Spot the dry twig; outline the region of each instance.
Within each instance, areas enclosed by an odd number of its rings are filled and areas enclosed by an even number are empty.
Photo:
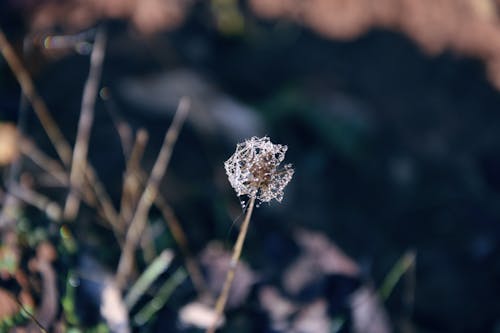
[[[201,296],[202,295],[210,297],[213,295],[206,294],[209,292],[204,278],[200,268],[193,256],[189,248],[187,238],[183,229],[171,206],[167,203],[163,196],[158,195],[155,200],[155,204],[160,211],[170,231],[172,236],[178,245],[181,252],[184,257],[187,270],[195,288]]]
[[[149,136],[145,129],[139,129],[137,133],[134,145],[131,151],[130,156],[127,162],[123,183],[120,213],[121,219],[127,223],[133,218],[133,210],[137,203],[139,196],[140,185],[134,174],[140,167],[139,163],[143,155]]]
[[[117,105],[107,87],[105,87],[100,90],[99,96],[105,101],[105,109],[108,113],[113,124],[118,134],[122,148],[123,153],[125,160],[129,160],[132,150],[133,136],[133,132],[130,124],[125,121],[120,113],[119,113]]]
[[[185,259],[186,267],[195,288],[200,295],[206,295],[208,291],[203,275],[199,266],[190,251],[186,235],[174,211],[162,195],[158,193],[154,201],[154,203],[161,213],[175,241],[179,247]],[[121,215],[124,221],[131,220],[129,216],[133,213],[131,210],[137,203],[137,195],[139,188],[146,185],[147,177],[139,164],[140,157],[143,151],[147,137],[147,132],[138,131],[136,139],[136,143],[132,151],[131,157],[128,162],[125,177],[122,198]]]
[[[37,148],[35,144],[30,140],[26,138],[21,137],[19,141],[19,148],[22,154],[23,154],[30,159],[37,165],[45,171],[61,184],[59,185],[67,186],[69,183],[67,174],[62,165],[58,161],[53,159],[48,156],[43,152]]]
[[[230,289],[233,281],[236,269],[242,250],[245,238],[247,233],[250,220],[253,210],[255,202],[255,196],[252,196],[250,199],[244,221],[243,222],[236,242],[233,249],[233,253],[230,264],[223,287],[220,295],[217,300],[216,304],[215,309],[216,314],[215,319],[211,326],[206,332],[209,333],[214,333],[221,318],[228,298]]]
[[[1,29],[0,30],[0,51],[6,60],[20,85],[23,93],[30,102],[36,115],[40,121],[51,142],[55,148],[58,155],[65,167],[69,167],[71,163],[72,149],[62,134],[57,124],[50,114],[45,103],[38,94],[31,78],[28,72],[14,51]],[[115,211],[110,199],[91,165],[87,164],[85,170],[85,179],[93,189],[98,202],[102,204],[103,214],[109,222],[117,228],[119,221],[118,215]]]
[[[57,203],[52,201],[46,197],[24,186],[22,186],[16,183],[12,183],[9,189],[10,193],[19,199],[33,206],[46,213],[49,218],[55,221],[60,221],[62,217],[62,211],[60,207]]]
[[[11,46],[2,30],[0,28],[0,51],[7,62],[20,85],[23,92],[33,107],[33,109],[62,161],[67,165],[71,159],[71,148],[63,136],[56,123],[50,114],[45,103],[38,94],[31,78],[28,72],[16,54],[12,46]]]
[[[80,202],[80,195],[82,186],[84,181],[84,177],[87,161],[87,155],[90,136],[94,115],[95,102],[99,85],[104,57],[107,37],[105,30],[102,28],[98,30],[95,38],[90,59],[90,68],[88,77],[84,88],[80,118],[78,125],[78,130],[73,155],[70,177],[70,191],[67,198],[64,210],[64,217],[69,220],[73,220],[78,213]]]
[[[134,252],[136,248],[146,224],[148,212],[157,196],[160,182],[168,166],[173,149],[181,128],[187,116],[189,110],[190,102],[188,98],[184,97],[179,103],[178,108],[171,124],[166,134],[163,144],[141,197],[138,204],[126,235],[123,251],[117,268],[116,279],[118,286],[123,287],[132,269],[134,260]]]

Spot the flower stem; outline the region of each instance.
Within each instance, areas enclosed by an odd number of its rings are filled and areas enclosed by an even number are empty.
[[[255,197],[251,197],[249,203],[245,217],[243,222],[236,242],[234,246],[231,260],[224,284],[221,293],[218,298],[216,302],[215,310],[216,314],[215,319],[210,328],[205,333],[214,333],[222,315],[228,298],[230,289],[234,278],[236,269],[242,250],[244,242],[248,229],[249,224],[253,210],[255,202]]]

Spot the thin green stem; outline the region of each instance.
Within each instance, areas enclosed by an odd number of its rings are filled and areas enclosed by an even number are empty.
[[[236,242],[234,246],[231,260],[224,284],[221,293],[218,298],[216,302],[215,311],[216,314],[215,319],[211,326],[205,333],[214,333],[221,318],[228,298],[230,289],[235,275],[236,268],[238,264],[241,254],[244,242],[248,229],[249,224],[253,210],[255,202],[255,197],[252,197],[249,202],[248,208]]]

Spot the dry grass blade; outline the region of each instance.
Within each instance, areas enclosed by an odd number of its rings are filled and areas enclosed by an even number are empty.
[[[207,285],[200,268],[193,256],[190,250],[186,235],[174,211],[162,195],[159,192],[154,201],[155,206],[159,209],[169,229],[174,240],[178,246],[185,260],[186,268],[195,288],[198,292],[198,294],[212,298],[206,285]],[[135,190],[144,185],[147,178],[146,174],[142,169],[138,163],[135,167],[129,167],[132,171],[127,173],[125,183],[129,182],[131,187],[133,185]],[[122,217],[125,213],[126,206],[122,206]],[[137,201],[133,200],[134,204]]]
[[[141,275],[130,289],[126,295],[124,301],[126,305],[128,310],[132,309],[140,298],[145,294],[148,289],[158,277],[164,272],[165,272],[170,265],[174,257],[173,251],[169,250],[165,250],[156,258],[152,262]]]
[[[37,148],[33,142],[26,138],[20,138],[19,143],[19,148],[22,153],[50,175],[62,185],[67,186],[69,182],[67,174],[62,165],[58,161],[51,158]]]
[[[49,138],[65,167],[69,167],[71,163],[72,153],[72,149],[62,134],[56,123],[48,111],[47,106],[37,93],[31,77],[15,53],[13,48],[6,38],[2,30],[0,28],[0,51],[6,60],[20,85],[23,93],[30,102],[36,115],[40,121]],[[85,171],[85,178],[89,184],[93,188],[98,201],[102,204],[103,214],[107,220],[117,228],[119,220],[118,215],[115,211],[107,194],[90,164],[87,164]]]
[[[86,180],[92,188],[98,203],[101,209],[100,210],[102,214],[114,229],[121,232],[122,231],[122,227],[120,223],[120,218],[113,205],[111,199],[103,185],[99,179],[96,173],[89,163],[85,171],[85,178]]]
[[[64,186],[67,186],[69,182],[69,176],[62,166],[58,161],[51,158],[37,148],[35,144],[26,138],[21,138],[19,146],[22,153],[29,158],[43,170],[50,175]],[[108,223],[113,217],[113,212],[109,213],[109,209],[100,209],[99,205],[105,205],[102,203],[106,203],[106,199],[98,201],[97,202],[95,193],[93,193],[91,188],[88,185],[83,188],[83,201],[90,206],[96,208],[100,217]],[[97,192],[99,193],[98,197],[102,199],[103,195],[105,197],[108,195],[105,193]],[[113,229],[116,234],[120,230]],[[100,184],[98,180],[96,184]],[[112,228],[113,224],[111,224]]]
[[[181,128],[187,116],[189,110],[190,102],[188,98],[184,97],[181,100],[173,120],[166,134],[163,144],[140,199],[126,235],[125,243],[116,274],[116,279],[118,286],[123,287],[133,267],[134,253],[143,231],[146,223],[148,213],[158,193],[160,182],[167,169],[174,146],[179,134]]]
[[[120,141],[123,153],[125,160],[128,160],[130,157],[132,152],[133,136],[133,132],[131,126],[122,116],[119,112],[117,106],[110,93],[108,88],[105,87],[100,90],[100,96],[105,103],[105,109],[108,113],[113,124],[118,134]]]
[[[206,282],[199,266],[193,256],[189,248],[188,241],[179,221],[170,205],[165,200],[162,195],[158,195],[155,200],[155,204],[160,211],[173,237],[180,249],[185,259],[186,268],[189,274],[195,288],[199,294],[207,297],[212,298],[206,285]]]
[[[399,281],[400,281],[404,274],[411,271],[415,267],[416,261],[416,255],[415,251],[407,251],[394,265],[390,272],[386,276],[379,290],[380,295],[383,300],[387,300]]]
[[[32,190],[18,184],[11,184],[9,191],[13,195],[19,199],[33,206],[46,213],[49,218],[55,221],[60,221],[62,217],[62,210],[57,203],[52,201],[46,197]]]
[[[83,93],[81,113],[78,125],[78,130],[74,150],[70,178],[70,191],[67,198],[64,210],[64,217],[69,220],[73,220],[78,213],[80,202],[80,193],[84,181],[84,177],[87,161],[87,155],[91,129],[94,117],[94,110],[103,64],[107,38],[105,30],[100,28],[96,35],[91,55],[89,75],[86,82]]]
[[[176,270],[160,288],[156,293],[154,298],[147,303],[134,317],[134,323],[139,326],[143,325],[149,321],[163,306],[169,299],[179,285],[184,281],[187,276],[187,274],[182,267],[181,267]]]
[[[37,93],[32,80],[28,72],[16,54],[12,46],[11,46],[2,30],[0,28],[0,51],[11,69],[20,85],[23,92],[32,105],[33,109],[41,123],[49,138],[56,150],[60,158],[65,165],[69,165],[71,158],[71,149],[48,110],[46,105]]]
[[[133,216],[133,210],[137,203],[139,197],[141,185],[133,173],[140,168],[139,162],[143,155],[149,136],[145,129],[139,129],[136,135],[136,139],[129,158],[127,162],[123,185],[120,213],[122,220],[129,223]]]

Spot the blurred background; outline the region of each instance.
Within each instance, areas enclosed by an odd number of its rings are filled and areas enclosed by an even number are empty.
[[[285,163],[292,163],[296,171],[281,203],[262,204],[254,213],[226,313],[225,332],[500,332],[500,0],[245,0],[122,0],[54,1],[7,0],[0,3],[0,161],[1,165],[0,330],[19,332],[40,331],[30,313],[50,332],[202,332],[223,280],[242,215],[240,202],[227,180],[222,163],[234,152],[237,143],[253,136],[269,135],[273,142],[288,145]],[[189,112],[176,140],[168,168],[157,185],[162,202],[148,207],[141,232],[129,232],[137,205],[182,97],[190,99]],[[72,151],[77,145],[84,154],[65,161],[56,147],[62,139]],[[115,277],[123,257],[135,262],[122,283]],[[68,197],[75,194],[83,202],[73,214],[68,213]],[[123,248],[129,233],[138,239],[130,254]],[[61,135],[54,146],[48,131],[59,127]],[[83,177],[91,165],[98,181]],[[162,268],[152,273],[150,268],[159,262]]]

